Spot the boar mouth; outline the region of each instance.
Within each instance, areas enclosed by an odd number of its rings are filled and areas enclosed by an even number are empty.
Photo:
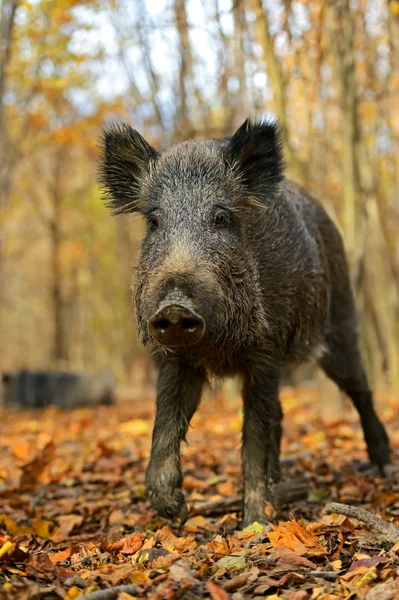
[[[182,304],[174,303],[162,306],[148,321],[148,326],[150,334],[157,342],[164,346],[171,347],[179,347],[190,346],[199,342],[205,334],[205,322],[203,318],[192,310]]]

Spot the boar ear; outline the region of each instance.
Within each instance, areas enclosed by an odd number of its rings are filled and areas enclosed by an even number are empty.
[[[249,191],[260,198],[265,197],[276,196],[279,191],[281,183],[284,177],[284,165],[281,140],[276,122],[270,121],[251,122],[248,118],[235,133],[231,139],[226,150],[226,155],[229,162],[234,165],[241,179]]]
[[[160,157],[158,152],[146,142],[144,138],[135,130],[126,124],[114,124],[104,130],[100,144],[101,156],[99,167],[99,179],[105,193],[106,201],[114,214],[128,213],[141,210],[139,196],[141,183],[150,169],[150,162]]]

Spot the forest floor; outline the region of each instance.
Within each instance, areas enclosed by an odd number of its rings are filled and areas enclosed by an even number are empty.
[[[14,412],[0,408],[0,599],[51,599],[126,600],[133,598],[239,600],[259,598],[291,600],[392,600],[399,597],[399,542],[395,543],[396,528],[384,530],[384,523],[399,521],[399,398],[381,397],[378,403],[379,412],[388,427],[395,456],[391,476],[385,479],[366,467],[366,454],[358,419],[351,409],[333,421],[320,418],[320,399],[314,390],[284,388],[281,393],[285,413],[283,451],[283,485],[275,491],[276,509],[269,505],[266,510],[275,524],[269,533],[257,524],[240,531],[240,497],[242,483],[240,469],[241,405],[222,396],[206,398],[193,420],[186,445],[182,449],[185,492],[190,510],[190,519],[181,530],[173,530],[155,515],[145,497],[144,474],[149,452],[154,400],[150,395],[104,407],[78,409],[69,413],[50,408],[35,412]],[[367,526],[356,519],[325,511],[326,502],[342,502],[381,517]],[[299,491],[302,498],[283,503]]]

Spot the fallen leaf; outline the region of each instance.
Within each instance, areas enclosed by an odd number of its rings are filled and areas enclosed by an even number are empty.
[[[72,546],[62,551],[59,551],[51,555],[50,554],[50,559],[53,564],[55,564],[66,561],[71,555],[73,551],[73,547]]]
[[[281,597],[282,600],[305,600],[310,597],[309,596],[308,592],[305,590],[286,590],[288,591],[283,591]],[[333,600],[333,598],[327,599],[329,598],[325,597],[325,600]],[[270,597],[267,599],[270,600]]]
[[[199,531],[201,529],[205,529],[210,526],[209,525],[209,520],[205,518],[205,517],[201,515],[198,515],[191,518],[185,523],[184,528],[185,531],[195,533]]]
[[[249,533],[254,533],[258,534],[263,532],[265,528],[262,524],[256,521],[254,522],[243,529],[244,532]]]
[[[395,580],[383,583],[378,584],[368,591],[365,598],[367,600],[397,600],[399,597],[399,578],[395,579]]]
[[[381,556],[372,556],[374,557],[369,557],[353,562],[348,572],[352,572],[360,567],[371,567],[375,566],[379,564],[383,564],[389,562],[389,558]]]
[[[229,600],[230,598],[229,594],[220,586],[216,583],[212,581],[207,581],[206,586],[211,596],[212,600]]]
[[[7,553],[8,551],[12,546],[12,542],[8,541],[4,543],[0,549],[0,557],[1,557]]]
[[[194,578],[192,569],[187,561],[180,559],[173,563],[170,567],[169,572],[171,577],[175,582],[179,584],[180,590],[186,590],[191,588],[197,585],[198,581]]]
[[[242,555],[240,556],[229,555],[231,556],[225,556],[216,562],[220,570],[221,569],[225,569],[228,573],[233,572],[239,570],[245,569],[247,565],[246,557]]]
[[[51,536],[51,531],[53,527],[52,523],[49,522],[42,519],[35,519],[32,524],[32,528],[35,535],[41,538],[45,539],[49,539]]]
[[[53,441],[49,441],[44,446],[35,456],[31,461],[22,466],[22,471],[21,484],[22,486],[35,484],[39,479],[54,455],[55,446]],[[41,484],[49,482],[41,480]]]
[[[141,419],[135,419],[122,423],[119,427],[120,431],[124,433],[132,436],[136,436],[145,435],[149,433],[150,425],[148,421]]]
[[[110,552],[119,552],[127,555],[131,554],[135,554],[143,545],[146,535],[140,533],[125,537],[113,543],[109,544],[104,544],[105,549]]]
[[[83,518],[81,515],[72,514],[68,515],[63,515],[58,517],[57,520],[59,526],[54,533],[50,538],[53,542],[57,543],[66,540],[69,536],[75,527],[79,526],[83,522]]]
[[[268,532],[268,536],[273,546],[284,546],[302,556],[321,556],[327,553],[327,548],[322,545],[316,535],[301,521],[290,520],[273,527],[272,531]]]
[[[271,572],[273,574],[282,573],[288,571],[296,570],[300,568],[316,569],[316,564],[312,562],[286,547],[282,546],[275,546],[272,551],[271,557],[278,562]]]
[[[250,575],[249,571],[244,573],[241,573],[236,575],[229,580],[224,583],[223,586],[224,589],[229,592],[233,592],[236,591],[242,587],[246,584]]]
[[[220,554],[230,554],[231,550],[226,540],[226,539],[219,535],[218,535],[208,544],[207,549],[215,554],[215,555]]]

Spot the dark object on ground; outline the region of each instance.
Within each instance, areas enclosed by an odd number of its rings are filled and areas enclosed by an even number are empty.
[[[40,408],[50,405],[55,405],[66,410],[81,406],[101,404],[108,405],[114,403],[114,395],[113,391],[114,383],[111,374],[96,375],[67,372],[58,372],[22,370],[14,373],[4,373],[2,378],[3,386],[3,405],[16,405],[25,409]]]
[[[312,360],[351,398],[359,413],[370,459],[382,469],[389,460],[389,440],[374,410],[372,396],[360,356],[354,300],[341,236],[320,203],[299,186],[284,180],[282,155],[276,123],[246,121],[231,138],[179,143],[161,155],[128,125],[111,126],[104,134],[101,179],[114,213],[140,212],[147,219],[147,233],[143,241],[136,277],[134,296],[138,326],[143,342],[151,344],[153,357],[158,368],[157,409],[150,462],[146,474],[147,488],[152,504],[162,517],[184,522],[188,514],[183,494],[179,450],[208,376],[240,375],[243,380],[244,419],[243,433],[244,523],[266,520],[264,510],[270,478],[278,480],[282,412],[278,397],[278,388],[283,368]]]

